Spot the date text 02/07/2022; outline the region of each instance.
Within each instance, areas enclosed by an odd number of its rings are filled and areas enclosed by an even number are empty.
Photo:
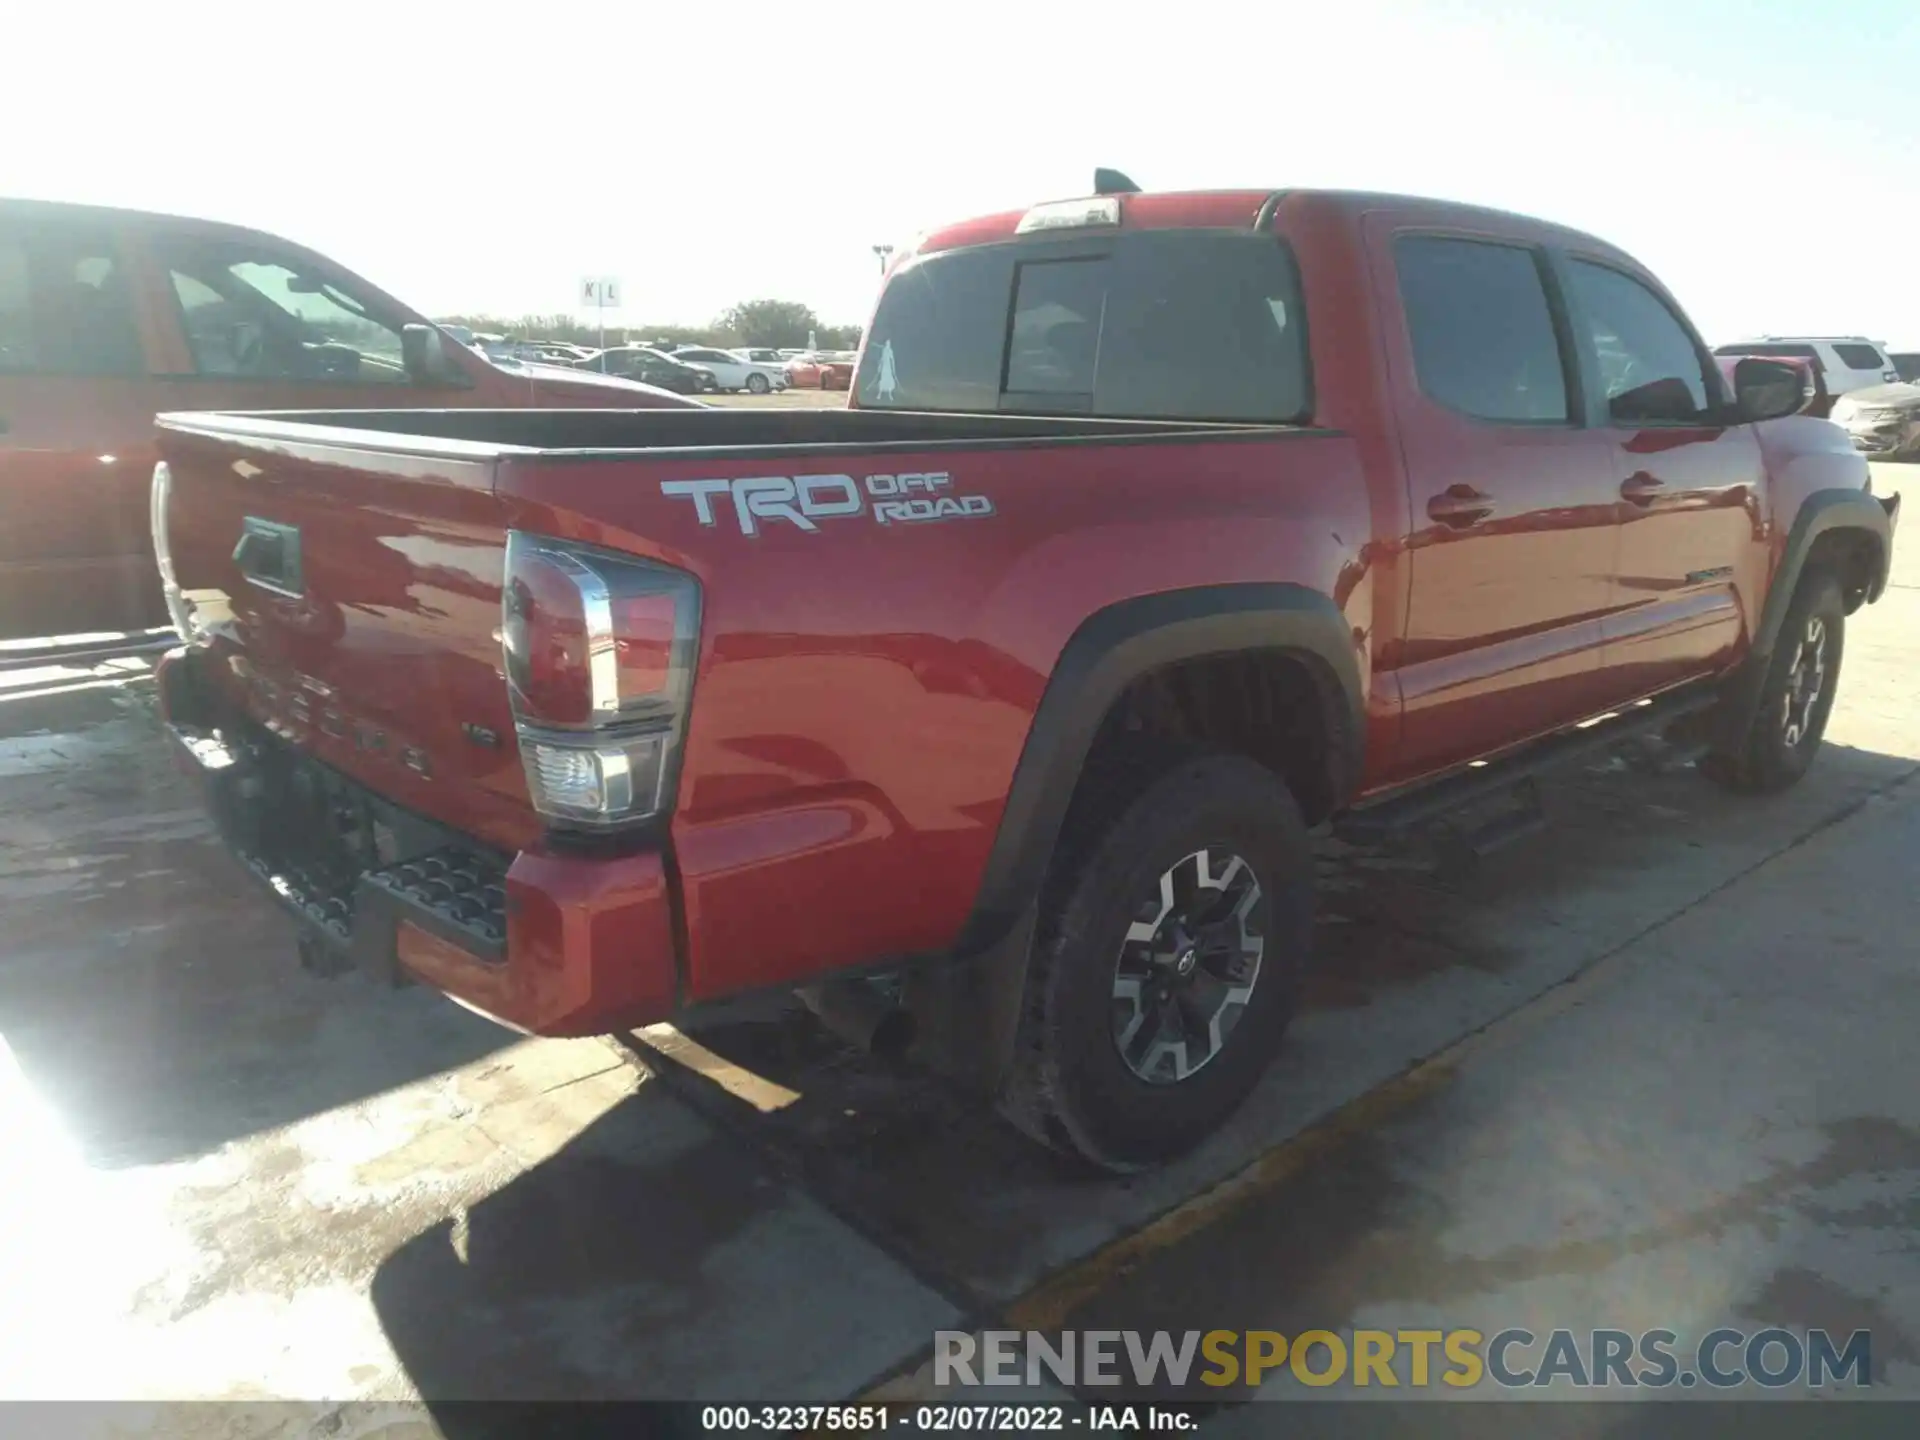
[[[877,1404],[817,1406],[704,1406],[698,1421],[702,1433],[784,1433],[817,1435],[824,1433],[879,1433],[894,1429],[927,1433],[1032,1434],[1069,1431],[1186,1433],[1198,1428],[1198,1416],[1178,1405],[1107,1405],[1072,1411],[1061,1405],[1007,1405],[941,1404],[891,1407]]]

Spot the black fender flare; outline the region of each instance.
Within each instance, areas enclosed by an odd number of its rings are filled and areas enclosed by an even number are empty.
[[[1897,499],[1882,500],[1865,490],[1834,488],[1812,492],[1800,503],[1784,546],[1781,563],[1773,577],[1753,639],[1752,654],[1757,657],[1770,656],[1816,540],[1835,530],[1858,530],[1871,536],[1877,544],[1878,560],[1864,599],[1869,604],[1880,599],[1888,580],[1891,561],[1893,522],[1898,509]]]
[[[1247,650],[1286,650],[1309,659],[1321,686],[1334,688],[1329,714],[1344,733],[1330,736],[1329,752],[1340,772],[1332,777],[1336,805],[1352,792],[1361,772],[1366,699],[1352,624],[1330,597],[1308,587],[1285,583],[1239,583],[1168,591],[1127,599],[1095,612],[1072,634],[1052,671],[1020,756],[971,914],[953,950],[957,957],[974,956],[998,943],[1035,902],[1082,769],[1104,717],[1129,685],[1152,670],[1182,661]]]
[[[1843,530],[1859,530],[1877,541],[1878,559],[1863,600],[1868,604],[1878,600],[1883,593],[1890,573],[1893,526],[1899,511],[1899,497],[1877,498],[1864,489],[1832,488],[1812,492],[1801,503],[1784,544],[1781,562],[1771,580],[1747,656],[1724,690],[1712,732],[1716,744],[1730,750],[1743,744],[1755,718],[1779,634],[1816,542],[1825,534]]]

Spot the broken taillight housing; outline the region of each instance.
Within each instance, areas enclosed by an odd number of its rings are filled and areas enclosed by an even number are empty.
[[[569,825],[605,830],[645,820],[670,808],[699,638],[700,587],[693,575],[660,564],[594,547],[513,531],[508,534],[502,601],[502,642],[516,730],[532,802],[542,815]]]

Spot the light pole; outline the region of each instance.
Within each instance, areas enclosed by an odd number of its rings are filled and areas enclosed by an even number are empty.
[[[885,273],[889,259],[895,247],[891,245],[876,244],[871,247],[874,254],[878,257],[881,273]]]

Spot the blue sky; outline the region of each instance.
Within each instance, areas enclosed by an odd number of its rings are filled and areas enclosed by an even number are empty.
[[[1714,341],[1765,331],[1859,333],[1920,349],[1920,4],[1867,0],[1829,7],[1758,0],[1489,3],[1485,0],[1342,0],[1337,4],[998,5],[829,4],[565,4],[499,7],[335,4],[321,9],[176,2],[135,20],[85,7],[35,6],[9,18],[8,144],[0,148],[0,192],[167,209],[250,223],[316,246],[428,312],[564,310],[581,274],[620,275],[631,321],[705,321],[733,300],[765,295],[806,300],[831,321],[864,319],[877,283],[872,247],[941,221],[1085,191],[1095,164],[1121,167],[1149,189],[1329,185],[1442,195],[1533,213],[1602,234],[1658,271]]]

